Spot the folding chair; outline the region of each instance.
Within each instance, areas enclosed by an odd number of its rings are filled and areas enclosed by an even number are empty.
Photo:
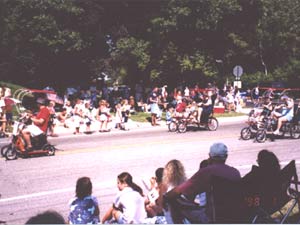
[[[252,216],[251,223],[282,223],[286,222],[291,213],[293,209],[297,206],[299,207],[299,203],[298,180],[297,172],[296,171],[295,160],[293,160],[281,170],[275,180],[269,180],[267,179],[261,183],[251,181],[251,183],[247,180],[247,176],[242,179],[242,189],[244,192],[244,198],[248,213],[251,218]],[[289,204],[288,208],[285,213],[282,208],[291,201],[292,199],[292,204]],[[279,218],[275,218],[272,216],[275,212],[279,212],[280,216]],[[252,171],[255,172],[258,168],[253,165]],[[290,187],[294,184],[294,189]]]
[[[241,180],[234,181],[226,179],[221,177],[213,176],[211,182],[211,186],[209,194],[207,192],[208,200],[208,208],[212,223],[224,223],[228,224],[237,223],[247,223],[248,221],[246,215],[246,208],[244,203],[242,185]]]
[[[175,224],[179,224],[190,223],[195,224],[204,223],[208,223],[209,221],[207,220],[205,207],[198,204],[192,201],[187,199],[184,195],[180,195],[175,199],[168,199],[164,197],[164,204],[166,204],[168,209],[171,213],[172,221]]]

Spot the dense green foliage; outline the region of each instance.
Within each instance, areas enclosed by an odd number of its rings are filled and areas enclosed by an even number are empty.
[[[0,0],[0,80],[7,81],[28,86],[41,87],[48,85],[61,88],[71,84],[89,84],[92,78],[104,72],[110,76],[110,81],[132,86],[141,79],[149,85],[167,83],[173,87],[183,82],[188,83],[198,82],[202,87],[209,81],[216,81],[220,86],[228,79],[233,80],[232,70],[235,65],[240,65],[245,69],[242,78],[244,85],[252,86],[257,83],[284,81],[290,86],[299,86],[300,72],[300,0],[166,0],[162,1],[150,0]]]

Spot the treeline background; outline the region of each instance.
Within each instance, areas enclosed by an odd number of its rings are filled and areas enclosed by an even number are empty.
[[[71,85],[87,85],[104,72],[110,79],[108,84],[126,84],[132,87],[138,80],[143,80],[146,86],[166,84],[173,88],[180,83],[191,84],[198,83],[202,86],[214,81],[220,86],[227,80],[233,81],[232,69],[236,65],[241,65],[245,71],[241,78],[244,86],[251,86],[279,81],[285,83],[289,87],[299,87],[300,75],[300,0],[295,0],[0,0],[0,80],[6,81],[30,87],[38,87],[51,86],[59,89]]]

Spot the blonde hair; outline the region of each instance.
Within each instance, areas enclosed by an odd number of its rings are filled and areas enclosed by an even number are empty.
[[[175,187],[182,183],[186,180],[186,176],[184,167],[182,163],[178,160],[174,159],[167,163],[164,169],[163,176],[163,182],[167,187],[171,186]]]

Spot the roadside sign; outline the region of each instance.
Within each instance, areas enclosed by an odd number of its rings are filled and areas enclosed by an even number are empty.
[[[236,79],[239,79],[243,73],[243,69],[240,65],[236,65],[233,69],[233,74],[235,75]]]
[[[234,81],[234,87],[236,87],[237,86],[240,90],[242,87],[242,82],[240,81]]]

